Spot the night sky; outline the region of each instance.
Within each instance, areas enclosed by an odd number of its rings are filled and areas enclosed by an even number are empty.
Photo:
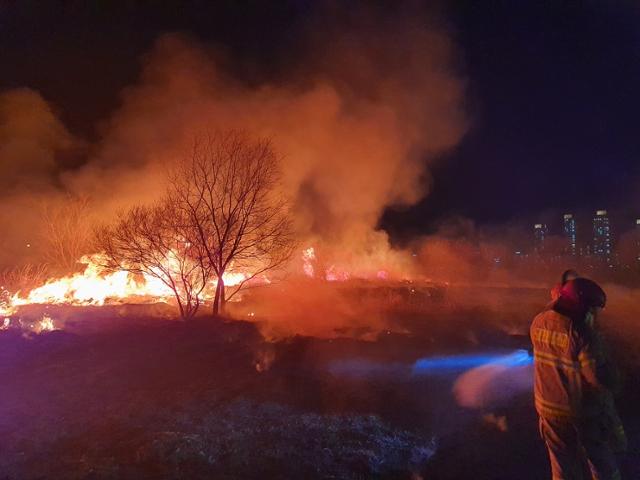
[[[479,226],[557,219],[567,210],[588,218],[595,209],[608,208],[621,227],[640,215],[640,136],[637,131],[640,101],[640,7],[631,2],[493,1],[445,2],[439,10],[459,49],[459,69],[467,84],[466,107],[471,123],[465,139],[432,168],[433,190],[425,200],[408,210],[387,212],[381,224],[396,232],[423,233],[436,230],[441,222],[455,216],[469,218]],[[60,116],[73,133],[89,139],[99,138],[101,124],[119,104],[122,88],[137,81],[142,57],[159,34],[169,31],[185,31],[202,41],[222,46],[229,56],[228,68],[249,83],[258,83],[279,75],[302,33],[314,24],[315,1],[164,1],[68,1],[25,1],[0,4],[0,89],[28,86],[38,91],[58,109]],[[392,8],[393,2],[379,2],[382,8]]]
[[[434,193],[415,211],[432,218],[445,211],[485,222],[555,221],[558,230],[562,212],[574,212],[588,220],[596,209],[608,209],[619,223],[630,225],[634,217],[640,217],[640,137],[637,130],[640,105],[640,8],[625,2],[473,2],[453,10],[451,20],[457,28],[459,43],[463,48],[468,83],[468,99],[473,125],[465,140],[434,173]]]

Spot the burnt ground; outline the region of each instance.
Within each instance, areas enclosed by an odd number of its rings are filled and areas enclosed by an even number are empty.
[[[537,423],[529,390],[505,391],[502,401],[489,401],[478,409],[458,407],[451,388],[463,369],[411,374],[411,367],[419,358],[522,348],[524,340],[513,335],[525,332],[532,306],[518,302],[518,316],[507,306],[500,316],[493,310],[476,306],[439,305],[421,313],[392,315],[395,327],[367,339],[294,337],[272,342],[265,341],[255,323],[204,318],[187,323],[149,318],[91,318],[91,311],[64,330],[28,336],[14,329],[0,333],[0,479],[233,479],[297,478],[464,479],[549,479],[546,455],[537,432]],[[640,401],[635,337],[616,338],[616,350],[628,379],[619,406],[631,441],[630,453],[622,459],[624,478],[640,478],[640,415],[636,412]]]

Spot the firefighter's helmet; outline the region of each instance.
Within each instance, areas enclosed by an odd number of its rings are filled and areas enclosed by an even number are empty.
[[[560,296],[573,302],[586,309],[594,307],[604,308],[606,304],[606,295],[603,289],[595,282],[586,278],[579,277],[568,281],[562,286]]]
[[[579,274],[574,270],[570,269],[565,271],[564,271],[561,277],[561,281],[552,288],[550,292],[551,300],[553,301],[557,300],[560,296],[563,287],[568,281],[579,277]]]
[[[569,280],[572,280],[580,277],[580,276],[576,271],[572,269],[567,269],[569,270],[564,271],[561,278],[561,283],[562,285],[566,284]]]

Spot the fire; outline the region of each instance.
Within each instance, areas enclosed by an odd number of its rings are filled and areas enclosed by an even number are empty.
[[[51,278],[41,285],[27,292],[18,292],[12,295],[3,288],[0,297],[0,330],[7,329],[12,325],[11,317],[18,307],[28,304],[94,306],[98,306],[110,303],[131,302],[140,303],[175,302],[174,292],[158,278],[149,274],[141,274],[135,275],[125,270],[111,271],[102,266],[106,263],[101,254],[83,256],[79,261],[85,268],[80,272],[58,278]],[[365,272],[359,271],[352,272],[335,264],[331,264],[325,271],[320,267],[314,246],[302,250],[303,271],[308,277],[331,281],[345,281],[355,278],[365,278],[383,280],[389,279],[389,273],[385,270]],[[223,275],[225,285],[231,287],[236,286],[252,278],[248,273],[231,270]],[[37,332],[54,330],[56,326],[51,318],[46,315],[35,324],[29,325],[30,329]],[[212,301],[217,281],[215,278],[203,291],[201,301]],[[166,268],[173,271],[177,271],[177,258],[169,252]],[[250,281],[267,284],[272,282],[267,276],[263,275]]]
[[[321,278],[330,282],[342,282],[347,281],[353,278],[364,279],[388,280],[390,276],[388,270],[366,271],[359,270],[351,271],[336,264],[331,264],[324,272],[318,266],[318,261],[314,246],[302,250],[303,273],[308,277],[313,278]]]
[[[86,265],[83,272],[62,278],[49,280],[45,284],[30,291],[24,298],[18,294],[13,297],[13,305],[20,305],[35,303],[41,303],[87,305],[103,305],[107,299],[113,299],[130,297],[136,295],[148,295],[159,298],[164,298],[171,295],[170,289],[153,277],[145,278],[142,284],[137,283],[128,272],[121,271],[105,274],[104,270],[99,264],[99,256],[83,257],[79,262]]]
[[[249,275],[239,272],[227,272],[222,276],[225,286],[234,286],[238,285],[247,279]],[[266,284],[269,281],[265,278]]]
[[[119,300],[133,296],[152,297],[159,300],[167,300],[172,294],[171,290],[156,278],[149,275],[143,275],[142,281],[136,281],[135,277],[125,271],[107,272],[100,265],[100,255],[84,256],[79,263],[86,265],[83,272],[57,279],[51,279],[43,285],[32,290],[23,297],[19,291],[12,299],[12,304],[16,306],[28,304],[62,304],[85,305],[102,305],[109,300]]]
[[[19,292],[15,294],[7,301],[0,305],[0,317],[7,317],[15,312],[16,307],[23,305],[33,304],[102,305],[111,302],[119,302],[132,298],[139,302],[171,302],[174,296],[172,290],[160,280],[152,275],[144,274],[136,276],[126,271],[109,272],[103,266],[101,254],[83,256],[78,263],[86,265],[83,271],[72,275],[50,279],[40,286],[25,293]],[[240,272],[228,272],[223,275],[225,286],[236,286],[248,278],[247,274]],[[41,330],[49,330],[54,329],[50,319],[43,319],[41,323]],[[214,280],[210,290],[214,292],[216,280]],[[169,256],[169,263],[173,259]]]
[[[39,322],[32,327],[36,333],[40,333],[44,331],[51,331],[56,330],[53,320],[50,316],[45,314],[40,320]]]
[[[379,270],[376,274],[376,278],[380,280],[387,280],[389,277],[389,273],[385,270]]]
[[[339,268],[332,264],[327,270],[325,274],[325,279],[328,281],[346,281],[351,278],[351,274],[347,271],[343,270]]]
[[[302,253],[303,265],[303,270],[305,274],[309,277],[314,277],[314,273],[315,273],[313,264],[316,260],[315,251],[313,247],[309,247],[304,249]]]

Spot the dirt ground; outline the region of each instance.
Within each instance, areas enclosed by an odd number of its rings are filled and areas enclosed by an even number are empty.
[[[510,297],[514,305],[470,304],[442,303],[420,312],[389,315],[389,328],[373,335],[324,338],[297,336],[266,342],[257,323],[202,318],[188,323],[150,318],[119,318],[83,312],[63,330],[28,336],[17,330],[0,331],[0,479],[104,479],[293,478],[537,480],[550,478],[545,451],[539,438],[531,394],[527,388],[504,389],[504,385],[490,385],[481,406],[469,408],[458,405],[455,386],[470,364],[417,372],[418,360],[526,349],[526,328],[536,308],[545,302],[544,292],[528,291]],[[640,478],[640,417],[635,410],[640,401],[640,387],[633,380],[639,372],[635,335],[611,336],[628,380],[619,405],[630,440],[630,453],[621,459],[624,478]]]

